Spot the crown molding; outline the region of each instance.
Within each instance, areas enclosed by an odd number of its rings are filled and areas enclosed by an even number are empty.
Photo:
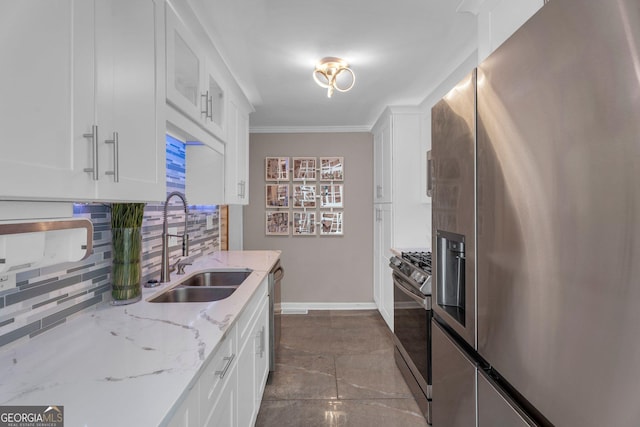
[[[371,126],[361,126],[250,126],[250,133],[354,133],[371,132]]]
[[[485,0],[462,0],[456,8],[456,12],[461,13],[470,13],[477,16],[479,14],[480,10],[485,2]]]

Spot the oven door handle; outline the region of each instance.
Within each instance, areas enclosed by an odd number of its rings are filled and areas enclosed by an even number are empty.
[[[425,310],[429,310],[429,307],[427,303],[427,298],[422,297],[413,292],[402,283],[402,279],[394,275],[393,280],[394,278],[394,285],[400,290],[415,301],[421,304],[425,309]]]
[[[412,280],[404,273],[397,267],[392,264],[390,264],[391,269],[392,267],[393,273],[391,274],[395,275],[395,277],[404,282],[411,282]],[[411,266],[411,267],[415,269],[415,267]]]

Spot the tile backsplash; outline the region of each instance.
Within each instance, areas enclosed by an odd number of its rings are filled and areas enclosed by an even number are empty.
[[[73,216],[90,219],[94,226],[94,246],[92,255],[80,262],[60,264],[16,274],[17,287],[0,293],[0,347],[21,339],[29,339],[66,322],[67,317],[97,304],[111,300],[111,251],[110,204],[75,204]],[[218,206],[189,206],[188,224],[190,241],[190,256],[194,258],[213,253],[220,248],[220,235],[218,225]],[[161,263],[163,204],[146,204],[142,229],[143,248],[142,267],[142,284],[152,278],[158,278]],[[185,146],[179,141],[167,136],[167,193],[174,191],[185,192]],[[169,203],[168,214],[169,226],[177,228],[181,234],[185,216],[181,205],[175,198]],[[174,262],[181,253],[181,241],[170,249],[170,262]],[[214,218],[214,229],[206,230],[206,219],[211,214]]]

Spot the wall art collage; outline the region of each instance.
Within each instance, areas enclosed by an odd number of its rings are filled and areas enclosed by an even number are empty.
[[[330,236],[343,235],[344,181],[344,157],[265,157],[265,204],[266,208],[265,225],[267,235],[320,236]]]

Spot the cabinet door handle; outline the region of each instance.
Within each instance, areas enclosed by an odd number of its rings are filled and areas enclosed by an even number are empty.
[[[238,196],[243,199],[244,199],[245,195],[245,182],[244,180],[238,182]]]
[[[114,176],[114,182],[119,182],[119,143],[118,132],[113,132],[113,139],[109,140],[105,140],[105,144],[113,144],[114,166],[114,170],[105,172],[105,175]]]
[[[95,182],[99,179],[98,170],[98,148],[97,144],[98,140],[98,125],[92,125],[92,129],[91,133],[87,133],[83,134],[83,138],[90,138],[93,151],[92,158],[92,168],[84,168],[82,171],[92,173],[92,178]]]
[[[213,113],[213,95],[212,95],[208,97],[207,110],[207,118],[212,121],[213,121],[212,115]]]
[[[201,94],[201,114],[204,114],[205,118],[209,117],[208,113],[209,99],[209,93],[208,91],[206,92]]]
[[[383,192],[382,187],[381,185],[377,185],[376,188],[376,194],[377,198],[382,198],[383,196]]]
[[[223,379],[227,372],[231,364],[235,357],[235,354],[230,355],[232,356],[224,357],[223,360],[227,362],[226,363],[225,367],[221,370],[217,371],[215,371],[215,375],[219,376],[220,379]]]

